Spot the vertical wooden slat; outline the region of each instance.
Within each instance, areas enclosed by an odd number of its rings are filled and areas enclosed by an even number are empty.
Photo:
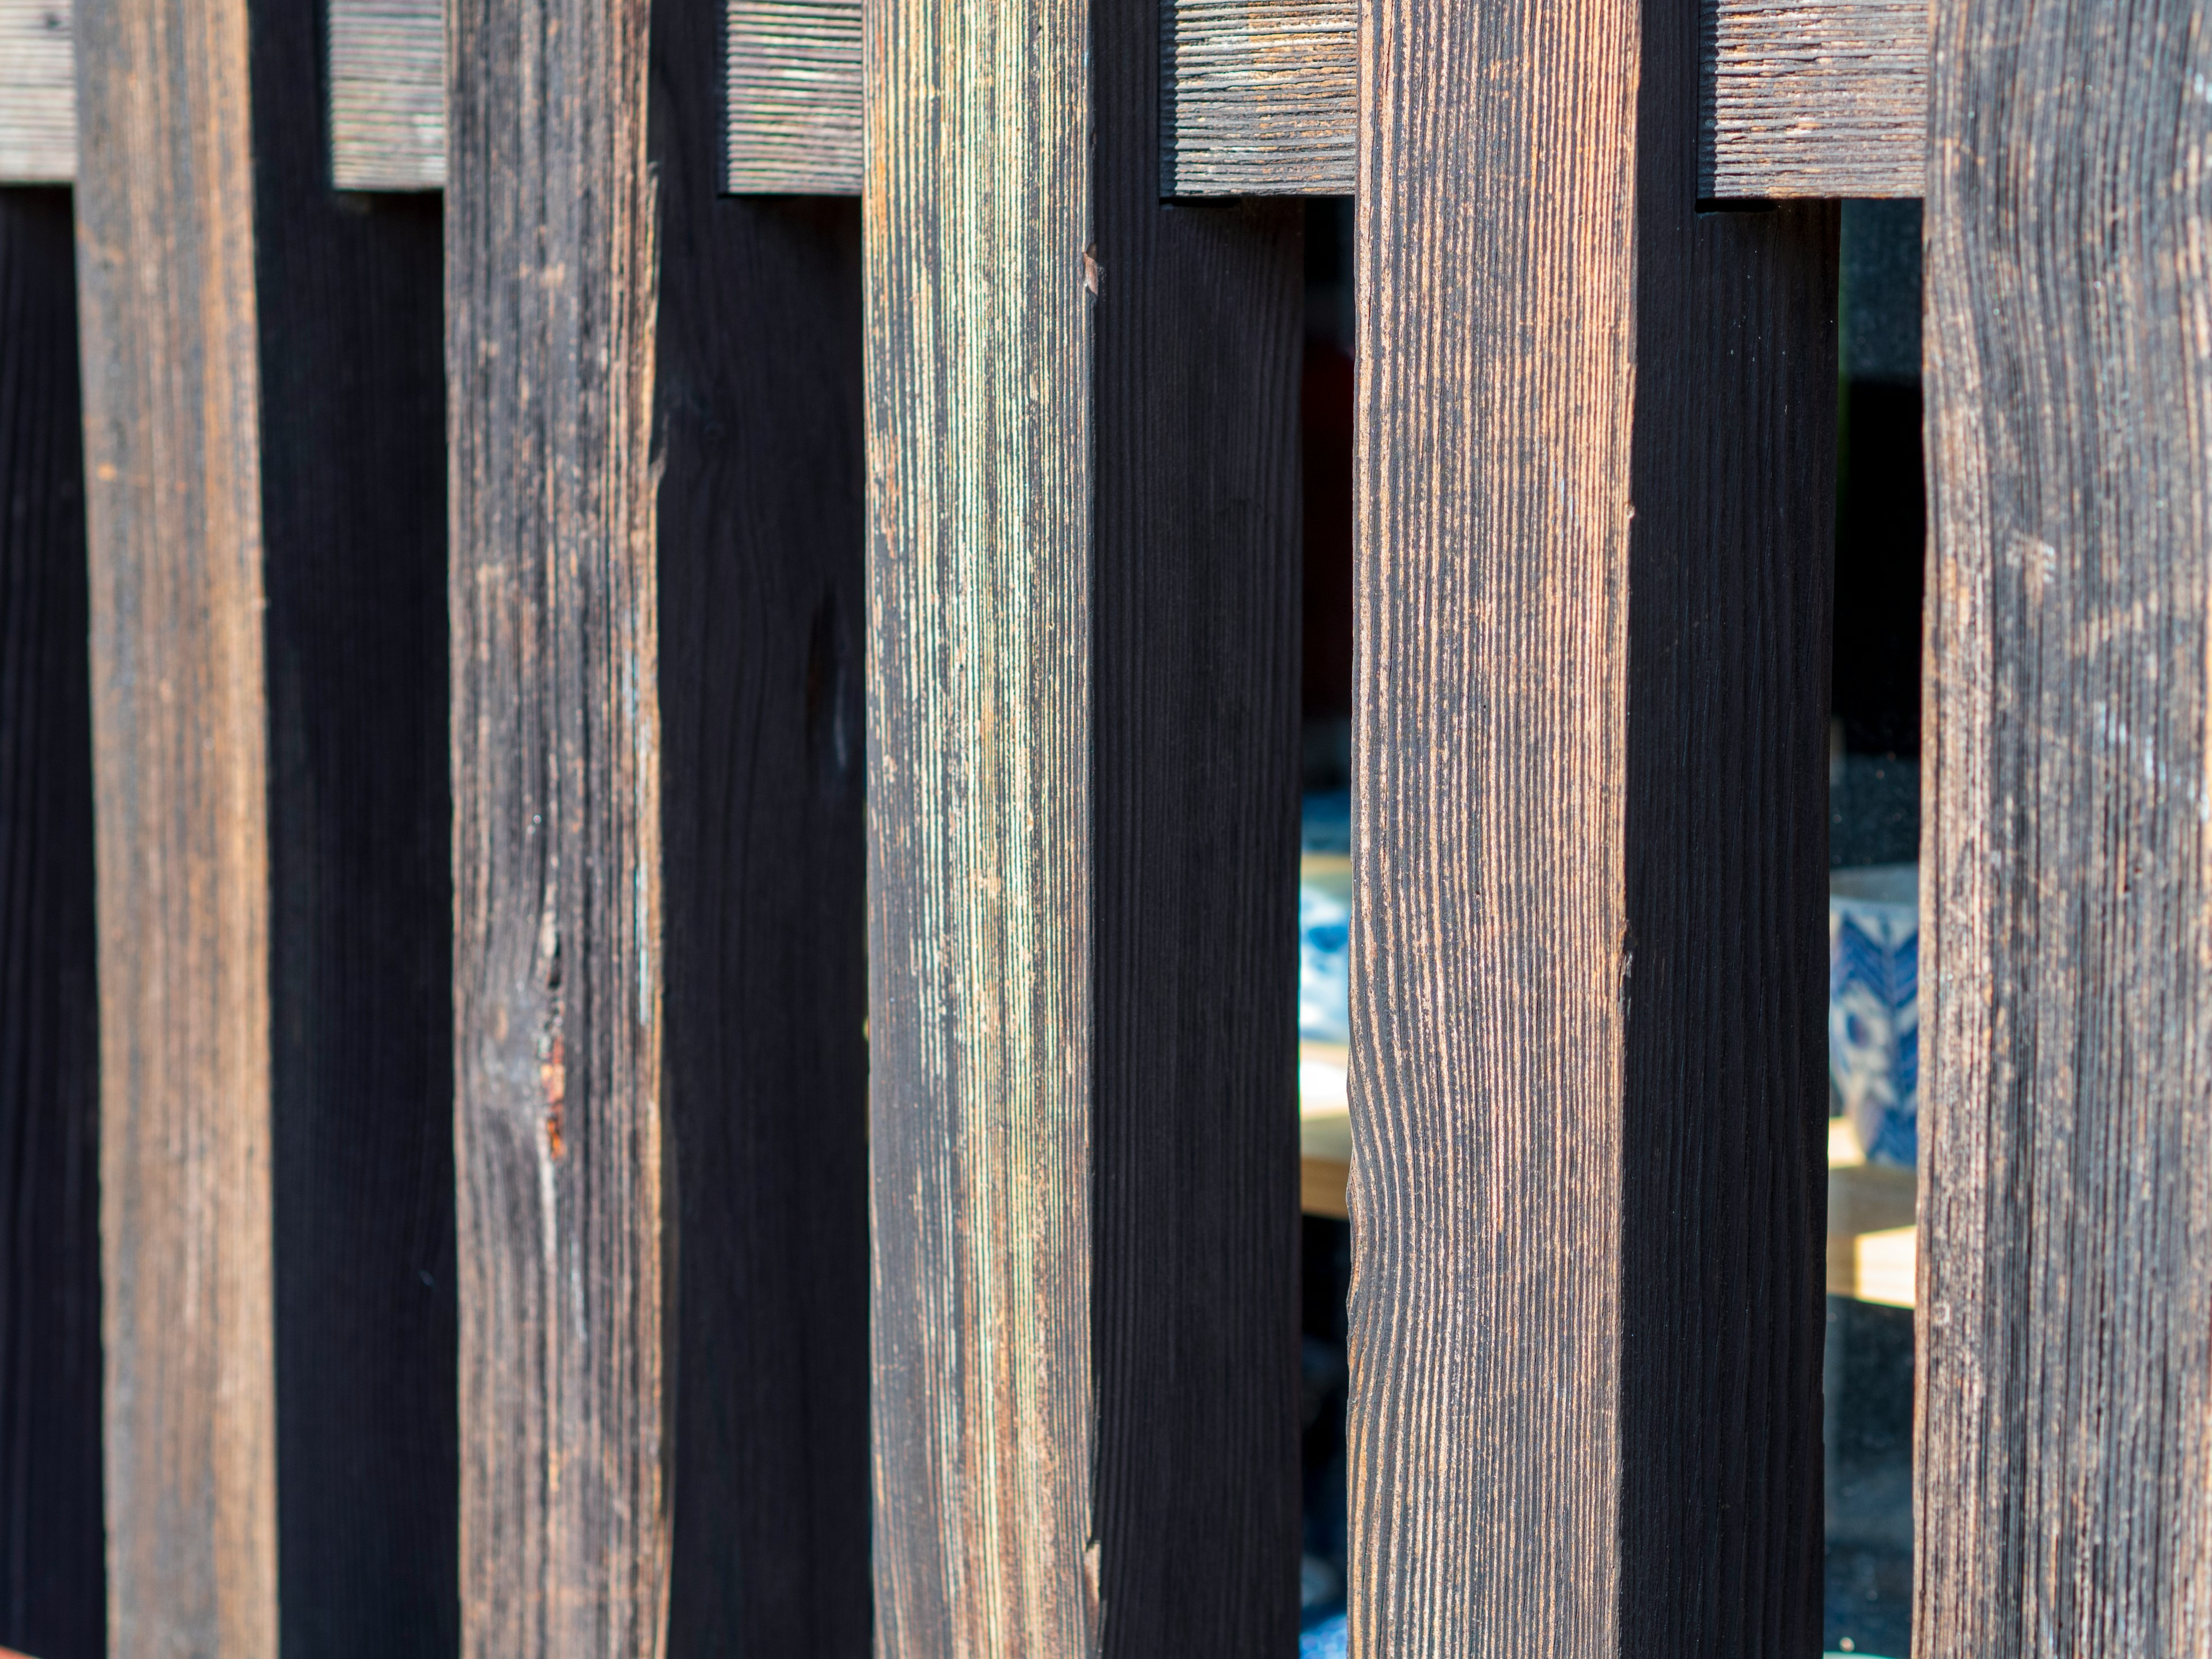
[[[1283,210],[1164,209],[1158,203],[1158,22],[1152,9],[1039,0],[1011,8],[873,5],[866,12],[870,921],[875,1501],[878,1642],[896,1655],[1285,1652],[1295,1628],[1295,1144],[1291,928],[1294,835],[1297,239]]]
[[[89,538],[101,1065],[101,1217],[110,1652],[118,1658],[185,1650],[268,1656],[276,1644],[266,824],[260,465],[245,0],[178,6],[151,0],[89,0],[77,9],[78,259]]]
[[[678,1658],[864,1659],[870,1649],[867,1316],[863,496],[859,204],[720,197],[721,0],[656,0],[652,20],[653,142],[663,232],[653,401],[661,469],[658,531],[670,1163],[678,1242],[672,1289],[676,1416],[668,1651]]]
[[[448,181],[445,196],[453,827],[456,1144],[460,1285],[461,1586],[463,1651],[477,1656],[657,1650],[664,1626],[668,1542],[663,1354],[662,979],[658,659],[650,427],[653,354],[654,207],[647,168],[647,9],[643,0],[465,0],[448,13]]]
[[[1812,1652],[1819,1630],[1826,619],[1835,389],[1833,209],[1817,205],[1741,216],[1695,214],[1698,6],[1691,0],[1519,0],[1507,6],[1385,1],[1363,12],[1352,1103],[1354,1125],[1351,1607],[1353,1651],[1367,1655]]]
[[[90,717],[83,495],[70,202],[64,190],[0,190],[0,1643],[44,1659],[99,1659],[104,1635],[97,1187],[98,1124]]]
[[[329,177],[321,0],[254,0],[250,12],[268,712],[279,1601],[283,1646],[326,1656],[453,1653],[458,1640],[449,836],[441,217],[435,201],[338,195]]]
[[[2202,8],[2177,0],[2019,7],[1950,0],[1935,8],[1925,337],[1934,479],[1923,762],[1934,788],[1923,832],[1923,1026],[1933,1043],[1922,1158],[1915,1652],[1936,1656],[2181,1654],[2212,1643],[2212,1533],[2204,1498],[2212,1452],[2212,940],[2207,670],[2212,337],[2207,317],[2212,64]]]

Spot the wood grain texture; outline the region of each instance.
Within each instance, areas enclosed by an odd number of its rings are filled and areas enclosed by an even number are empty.
[[[1935,787],[1923,830],[1923,1027],[1934,1030],[1922,1149],[1915,1651],[1934,1655],[2166,1655],[2203,1651],[2212,1638],[2212,1532],[2203,1496],[2212,1462],[2212,994],[2207,817],[2208,525],[2212,525],[2212,350],[2205,320],[2212,112],[2203,9],[2175,0],[2017,7],[1948,0],[1936,9],[1925,332],[1933,491],[1923,767]]]
[[[65,190],[0,190],[0,1641],[46,1659],[98,1659],[104,1649],[97,1183],[98,1121],[90,714],[83,492],[70,202]]]
[[[1699,83],[1699,196],[1705,199],[1913,197],[1921,195],[1926,156],[1929,8],[1925,0],[1705,0],[1705,33]]]
[[[270,1112],[269,919],[258,381],[245,0],[180,6],[149,0],[88,0],[77,9],[79,170],[76,192],[89,542],[100,1029],[102,1308],[109,1653],[118,1659],[190,1651],[272,1656],[277,1639]]]
[[[658,526],[669,1139],[679,1245],[673,1285],[676,1449],[668,1650],[678,1659],[865,1659],[871,1650],[868,1446],[864,498],[860,212],[857,203],[740,200],[720,195],[721,0],[655,0],[651,135],[663,220],[654,395],[661,476]]]
[[[1826,643],[1833,471],[1835,211],[1813,205],[1757,215],[1698,215],[1692,137],[1699,25],[1693,0],[1525,0],[1507,6],[1386,0],[1364,14],[1359,284],[1352,1024],[1351,1632],[1357,1655],[1813,1652],[1820,1628]]]
[[[455,1310],[441,234],[435,200],[337,196],[329,185],[320,0],[253,0],[250,14],[268,705],[279,1615],[285,1650],[330,1656],[453,1654],[458,1647]]]
[[[74,176],[76,149],[73,27],[74,0],[0,0],[0,184],[66,183]]]
[[[444,16],[440,0],[325,0],[328,7],[329,152],[331,183],[340,190],[392,191],[434,191],[442,187],[446,174],[446,82],[444,71]]]
[[[472,1656],[660,1652],[665,1627],[668,1559],[659,678],[651,428],[656,257],[647,150],[647,8],[643,0],[466,0],[449,15],[451,155],[445,205],[454,896],[453,975],[459,1289],[460,1560],[463,1652]]]
[[[859,0],[728,0],[725,35],[727,116],[725,188],[734,193],[859,195],[861,179],[861,6]]]
[[[1353,0],[1169,0],[1160,9],[1162,49],[1160,189],[1163,195],[1188,197],[1279,194],[1349,195],[1357,169],[1358,5]]]
[[[879,1645],[898,1655],[1279,1654],[1296,1639],[1294,991],[1285,934],[1295,885],[1296,398],[1300,276],[1296,220],[1280,209],[1191,211],[1158,202],[1158,23],[1150,9],[1041,0],[1022,6],[871,7],[866,14],[870,915],[876,1603]]]

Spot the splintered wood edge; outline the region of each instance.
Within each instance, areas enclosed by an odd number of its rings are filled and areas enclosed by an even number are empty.
[[[1922,0],[1709,0],[1702,36],[1699,195],[1713,201],[1919,195],[1925,150],[1928,21]],[[1162,9],[1161,192],[1173,198],[1351,194],[1356,173],[1358,0],[1171,0]],[[856,0],[728,0],[724,70],[728,90],[722,187],[733,194],[858,195],[861,180],[861,9]],[[329,0],[332,185],[346,191],[436,191],[446,178],[442,21],[440,0]],[[0,182],[69,182],[76,163],[71,0],[0,0]]]

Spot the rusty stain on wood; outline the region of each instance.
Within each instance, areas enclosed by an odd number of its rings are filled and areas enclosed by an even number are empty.
[[[1351,1637],[1354,1654],[1814,1651],[1820,1632],[1827,604],[1833,474],[1835,210],[1812,204],[1751,216],[1695,212],[1695,0],[1382,1],[1364,10],[1360,171],[1352,1012]]]
[[[665,1632],[667,1565],[659,683],[653,468],[649,458],[657,260],[647,144],[647,43],[645,0],[465,0],[449,19],[453,93],[445,209],[449,424],[456,1154],[459,1184],[462,1647],[474,1656],[660,1652]]]
[[[2180,0],[2033,6],[1942,0],[1935,7],[1925,342],[1933,506],[1925,658],[1923,1022],[1934,1055],[1922,1114],[1914,1650],[1940,1654],[2120,1656],[2202,1652],[2212,1640],[2212,861],[2207,861],[2212,585],[2207,581],[2212,343],[2206,320],[2212,133],[2202,7]]]
[[[246,3],[230,0],[181,7],[149,0],[85,0],[77,7],[80,153],[94,161],[76,181],[90,556],[101,1067],[101,1208],[110,1653],[121,1659],[187,1650],[270,1656],[277,1640],[270,1103],[269,917],[258,385]]]

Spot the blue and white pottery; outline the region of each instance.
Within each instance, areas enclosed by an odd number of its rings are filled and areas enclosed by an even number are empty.
[[[1830,936],[1829,1068],[1832,1109],[1848,1117],[1869,1163],[1911,1169],[1916,1165],[1918,1066],[1917,995],[1918,878],[1917,864],[1844,868],[1831,872]]]

